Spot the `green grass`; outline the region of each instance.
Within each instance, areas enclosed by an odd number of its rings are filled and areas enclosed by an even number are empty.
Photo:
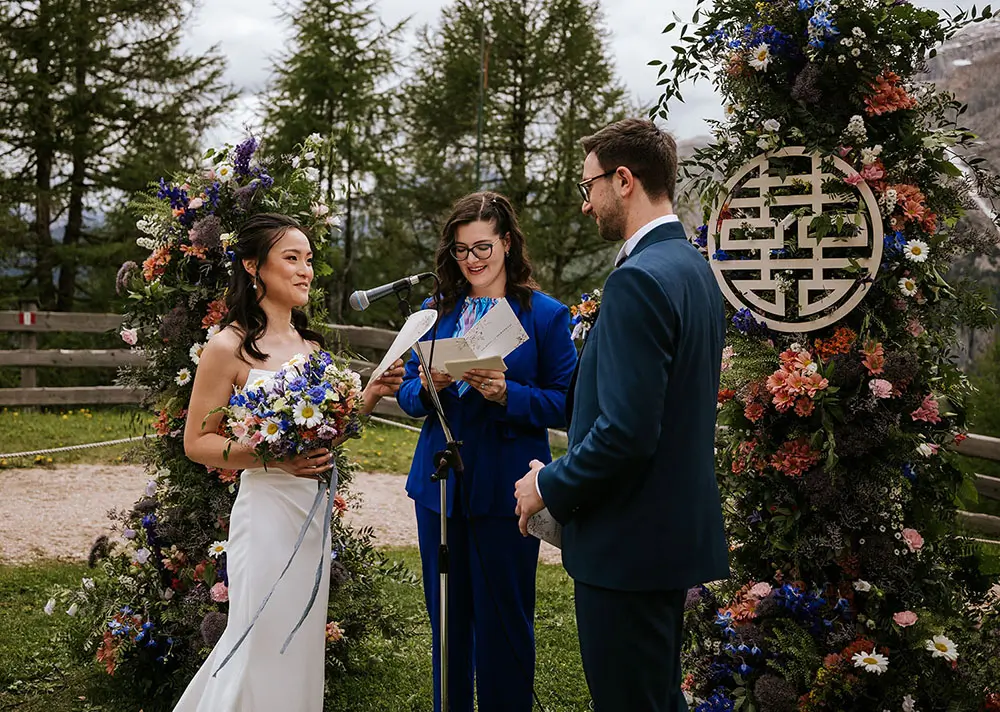
[[[81,564],[46,562],[28,566],[0,567],[0,709],[47,712],[118,712],[127,708],[120,705],[105,706],[101,701],[101,682],[107,678],[94,666],[69,663],[65,651],[50,640],[70,623],[62,611],[47,617],[42,610],[52,585],[77,585],[88,570]],[[334,694],[329,708],[353,712],[415,712],[430,709],[432,697],[430,630],[420,588],[396,583],[387,591],[397,610],[416,621],[413,632],[399,640],[375,640],[359,655],[358,670],[351,675],[331,681]],[[539,565],[536,620],[537,656],[536,690],[547,710],[558,712],[585,709],[590,701],[580,663],[573,608],[572,583],[561,566]],[[420,571],[419,556],[415,548],[388,549],[389,558],[401,560],[412,570]]]
[[[13,408],[3,408],[0,412],[0,452],[21,452],[112,440],[141,435],[151,431],[151,416],[135,408],[122,407],[69,409],[51,408],[35,411]],[[59,453],[31,458],[0,460],[0,467],[22,467],[53,464],[78,463],[118,464],[131,445],[125,444]]]
[[[351,458],[357,461],[363,471],[402,474],[408,473],[418,437],[417,433],[398,427],[372,423],[365,430],[360,439],[348,441],[345,447]]]

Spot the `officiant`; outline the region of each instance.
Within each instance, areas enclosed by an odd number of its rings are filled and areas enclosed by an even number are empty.
[[[401,408],[412,416],[425,418],[406,485],[407,494],[414,500],[426,604],[432,625],[435,711],[439,710],[438,550],[440,543],[440,485],[430,479],[435,470],[434,453],[445,449],[445,437],[433,409],[429,388],[436,388],[455,439],[462,442],[463,477],[447,479],[448,544],[450,552],[449,589],[449,699],[451,712],[472,712],[474,682],[480,712],[530,712],[535,664],[534,629],[535,585],[539,540],[520,536],[515,511],[514,485],[532,459],[551,462],[547,428],[565,426],[565,399],[576,361],[567,307],[538,289],[515,211],[507,198],[495,192],[477,192],[458,199],[443,229],[435,257],[441,291],[423,307],[438,310],[437,339],[465,336],[494,307],[506,301],[528,338],[503,358],[504,369],[471,369],[456,381],[443,369],[426,375],[412,355],[397,397]]]

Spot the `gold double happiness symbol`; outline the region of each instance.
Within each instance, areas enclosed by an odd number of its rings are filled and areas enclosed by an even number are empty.
[[[883,249],[883,225],[877,201],[870,187],[863,181],[851,186],[843,180],[857,172],[841,158],[813,153],[802,147],[788,147],[772,153],[762,154],[740,168],[724,185],[709,220],[707,245],[711,266],[725,298],[737,309],[746,308],[771,329],[780,332],[810,332],[837,322],[854,309],[865,296],[879,267]]]

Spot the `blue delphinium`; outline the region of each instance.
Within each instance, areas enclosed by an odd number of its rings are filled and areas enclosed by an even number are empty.
[[[247,176],[251,174],[250,163],[251,158],[258,147],[258,143],[256,138],[251,136],[240,143],[233,151],[233,163],[236,174],[240,176]]]
[[[742,333],[748,336],[763,336],[768,332],[768,328],[765,322],[757,321],[748,308],[744,308],[739,310],[733,318],[732,322],[735,328]]]

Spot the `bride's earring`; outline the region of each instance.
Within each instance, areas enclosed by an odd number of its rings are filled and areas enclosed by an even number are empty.
[[[257,291],[257,276],[255,273],[253,276],[252,286],[251,284],[253,290]]]

